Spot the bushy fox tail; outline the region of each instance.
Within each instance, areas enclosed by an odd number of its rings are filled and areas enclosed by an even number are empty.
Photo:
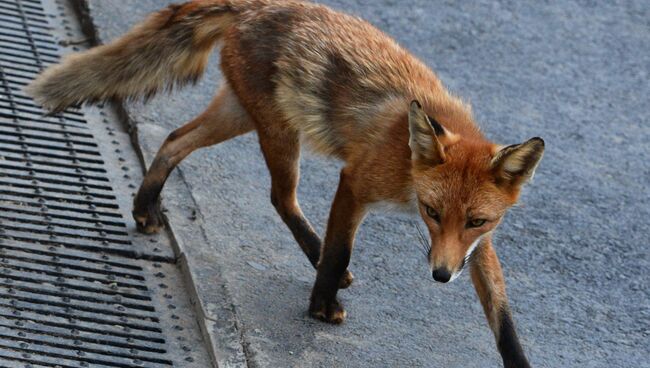
[[[162,89],[170,90],[177,86],[197,81],[203,74],[210,52],[227,29],[236,22],[237,14],[244,10],[265,4],[269,0],[199,0],[171,6],[153,14],[114,42],[66,57],[61,63],[48,68],[26,88],[26,92],[32,96],[36,102],[53,112],[58,112],[69,106],[82,103],[93,103],[114,99],[149,98]]]

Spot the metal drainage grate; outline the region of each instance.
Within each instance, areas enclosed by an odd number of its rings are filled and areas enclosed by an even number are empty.
[[[132,253],[132,247],[98,146],[88,128],[84,114],[77,110],[70,110],[53,117],[44,117],[45,112],[23,93],[22,89],[47,65],[57,61],[58,45],[39,0],[0,0],[0,150],[2,157],[0,164],[0,219],[4,227],[0,237],[18,239],[25,242],[41,242],[61,244],[71,248],[108,251],[128,255]]]
[[[152,304],[151,292],[145,285],[141,268],[134,264],[113,261],[108,257],[74,253],[55,247],[46,250],[3,245],[1,254],[2,270],[0,285],[0,360],[40,364],[44,366],[80,367],[95,366],[129,367],[148,366],[172,366],[171,360],[165,357],[167,352],[166,340],[160,325],[160,318]]]
[[[173,260],[172,252],[155,238],[156,245],[151,252],[145,250],[151,242],[132,234],[132,222],[122,215],[131,198],[113,190],[114,182],[125,183],[132,179],[126,166],[112,162],[134,160],[121,152],[128,149],[128,136],[111,127],[108,119],[101,118],[106,125],[98,128],[86,110],[72,109],[50,118],[21,90],[47,65],[56,61],[65,50],[58,41],[77,35],[70,25],[68,3],[46,0],[0,0],[0,367],[208,367],[209,363],[186,295],[182,294],[183,282],[174,264],[166,263]],[[58,24],[69,24],[58,29]]]

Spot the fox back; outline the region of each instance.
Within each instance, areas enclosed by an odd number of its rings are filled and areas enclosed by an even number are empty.
[[[229,82],[245,105],[253,111],[259,108],[266,117],[271,110],[293,128],[301,132],[314,149],[323,153],[345,158],[361,146],[372,144],[373,137],[385,135],[395,121],[406,116],[411,99],[417,99],[434,110],[438,120],[469,134],[478,134],[478,130],[472,122],[470,107],[448,93],[429,68],[390,38],[364,20],[337,12],[323,6],[306,3],[279,3],[243,15],[240,22],[226,33],[222,53],[222,68]]]

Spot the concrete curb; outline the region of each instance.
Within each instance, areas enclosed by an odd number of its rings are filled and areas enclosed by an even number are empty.
[[[183,239],[204,242],[208,241],[202,226],[202,216],[181,171],[177,169],[170,177],[166,186],[163,212],[168,234],[189,295],[197,317],[197,321],[214,366],[219,368],[232,367],[249,367],[242,335],[242,326],[238,319],[235,305],[225,280],[221,275],[220,266],[213,261],[206,264],[212,257],[201,255],[199,250],[192,250],[185,246]],[[129,133],[134,149],[138,154],[144,173],[152,161],[159,145],[168,133],[156,125],[136,122],[131,118],[127,107],[122,102],[114,102],[113,107],[119,119]],[[86,0],[71,0],[90,46],[103,44],[102,38],[94,22],[92,14],[92,5]],[[202,295],[198,281],[200,276],[197,272],[203,267],[209,267],[211,276],[218,275],[212,283],[212,289],[221,291],[218,296],[211,295],[211,301],[208,306]]]

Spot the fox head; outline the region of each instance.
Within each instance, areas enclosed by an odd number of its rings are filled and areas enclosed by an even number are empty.
[[[429,231],[431,239],[428,258],[434,280],[445,283],[454,280],[462,271],[482,239],[489,235],[498,225],[509,207],[516,203],[522,185],[532,177],[544,151],[544,141],[539,138],[533,138],[524,143],[505,147],[498,146],[485,140],[461,137],[448,130],[426,114],[418,102],[412,101],[409,113],[410,146],[412,159],[412,174],[419,211]]]

